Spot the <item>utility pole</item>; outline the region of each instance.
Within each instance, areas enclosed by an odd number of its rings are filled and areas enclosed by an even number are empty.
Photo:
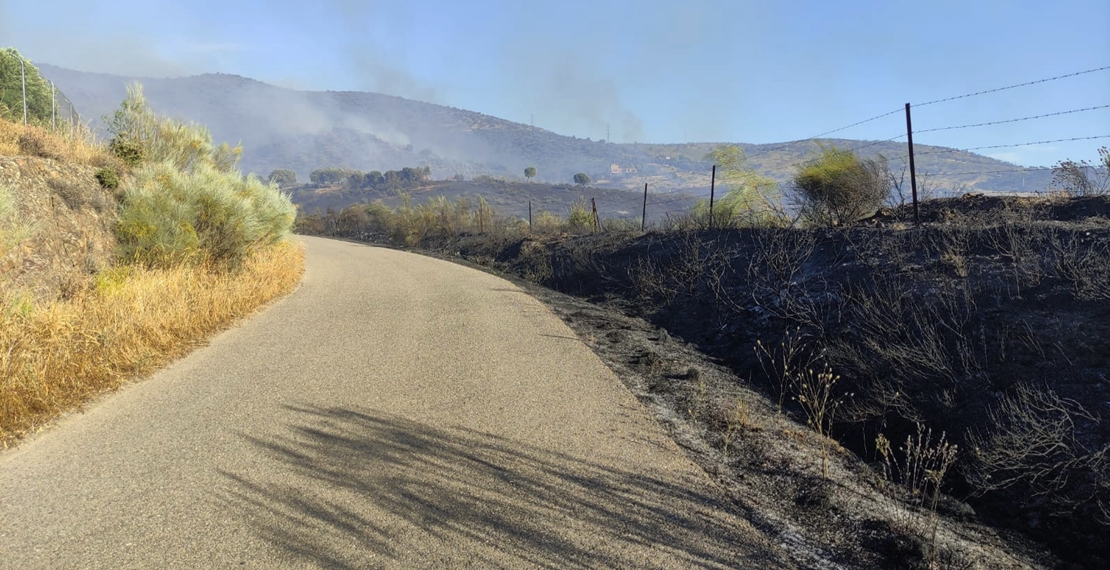
[[[908,140],[909,162],[911,178],[911,183],[914,217],[914,223],[916,227],[920,225],[918,200],[914,154],[912,133],[911,110],[910,103],[906,103],[905,108]]]

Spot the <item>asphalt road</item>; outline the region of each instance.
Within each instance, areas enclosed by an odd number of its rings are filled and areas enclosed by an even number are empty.
[[[503,279],[446,262],[386,249],[308,238],[307,274],[300,290],[149,379],[123,389],[0,458],[0,568],[578,568],[789,567],[767,540],[730,507],[717,501],[709,478],[689,461],[607,367],[547,308]]]

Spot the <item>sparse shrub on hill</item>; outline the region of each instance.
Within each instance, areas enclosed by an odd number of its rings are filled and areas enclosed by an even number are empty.
[[[884,159],[860,159],[851,151],[826,146],[820,157],[801,168],[793,179],[804,218],[814,225],[825,226],[841,225],[854,222],[875,212],[890,195],[889,176]]]
[[[94,175],[101,187],[106,189],[113,190],[117,189],[119,185],[119,178],[117,172],[111,168],[99,168]]]

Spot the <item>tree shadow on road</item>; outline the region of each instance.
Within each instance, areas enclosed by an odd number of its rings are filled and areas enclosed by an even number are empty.
[[[499,437],[460,428],[437,428],[371,411],[340,408],[289,407],[294,418],[285,433],[263,438],[244,436],[280,467],[273,474],[225,473],[235,484],[226,499],[257,531],[261,537],[298,562],[337,568],[440,566],[575,568],[792,567],[790,562],[769,554],[768,542],[748,525],[736,523],[734,508],[709,495],[648,476],[615,470],[586,460],[531,447]]]

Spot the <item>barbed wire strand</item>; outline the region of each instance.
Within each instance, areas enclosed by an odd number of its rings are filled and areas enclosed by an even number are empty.
[[[1073,77],[1077,76],[1101,71],[1110,70],[1110,65],[1098,68],[1082,71],[1067,74],[1028,82],[961,95],[939,99],[919,104],[913,106],[919,107],[983,95],[1007,90],[1022,87]]]
[[[993,174],[1019,172],[1029,172],[1050,171],[1054,169],[1051,167],[1020,167],[1018,168],[1001,170],[985,171],[971,171],[948,173],[942,174],[945,176],[961,176],[972,175]]]
[[[789,142],[776,147],[745,156],[747,160],[775,151],[784,149],[794,144],[813,140],[857,126],[883,118],[898,113],[903,112],[904,108],[899,108],[858,122],[809,137]]]
[[[961,149],[952,148],[948,149],[933,151],[915,152],[915,156],[921,156],[942,154],[958,152],[968,152],[978,150],[1032,146],[1062,142],[1069,142],[1110,138],[1110,135],[1096,135],[1098,136],[1077,137],[1049,140],[1010,144],[984,146]]]
[[[1044,118],[1110,108],[1110,104],[1097,106],[1033,116],[989,122],[984,123],[952,126],[933,128],[914,131],[914,134],[920,134],[932,132],[979,127],[1018,122]]]

